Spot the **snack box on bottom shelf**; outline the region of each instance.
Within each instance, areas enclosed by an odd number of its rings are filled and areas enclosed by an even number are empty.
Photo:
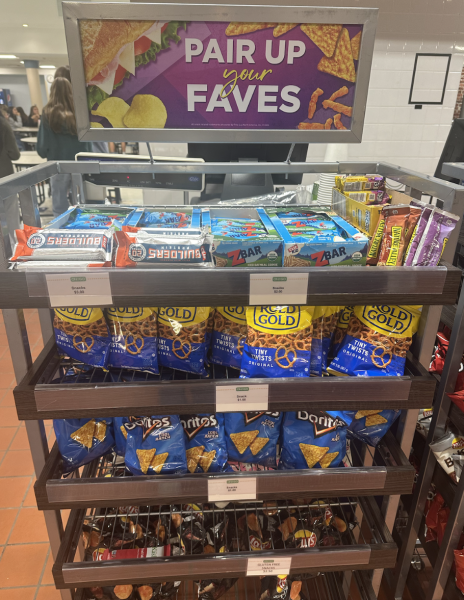
[[[331,210],[317,209],[313,206],[299,206],[282,209],[267,209],[271,221],[282,238],[285,244],[283,265],[287,267],[308,266],[362,266],[366,264],[368,241],[367,237]],[[321,230],[303,232],[297,236],[293,236],[281,219],[285,217],[285,213],[298,219],[300,213],[302,223],[308,217],[308,213],[312,213],[310,219],[317,217],[315,226],[321,225]],[[326,229],[324,224],[331,223],[331,228]],[[291,233],[298,233],[296,228]]]
[[[216,267],[281,267],[283,262],[283,241],[263,208],[246,207],[234,208],[223,208],[209,207],[202,209],[202,226],[214,229],[215,219],[222,219],[230,221],[232,230],[219,233],[213,231],[214,239],[212,251]],[[236,229],[240,228],[239,220],[252,219],[259,222],[265,232],[250,233],[250,239],[240,238],[240,233],[233,231],[234,222],[238,224]]]
[[[381,212],[384,205],[367,205],[348,197],[342,193],[337,188],[333,188],[332,197],[332,209],[341,217],[370,237],[374,235]]]

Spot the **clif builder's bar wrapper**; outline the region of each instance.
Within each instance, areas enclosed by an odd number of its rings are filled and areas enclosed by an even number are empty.
[[[451,234],[459,220],[457,216],[439,209],[435,209],[428,221],[427,225],[414,257],[412,266],[437,266]]]
[[[116,232],[117,247],[115,255],[115,267],[148,267],[153,266],[157,267],[163,264],[180,265],[213,266],[210,250],[212,239],[210,235],[202,233],[193,237],[185,236],[158,236],[130,227],[124,227],[122,232]]]
[[[379,253],[378,266],[398,266],[402,264],[405,247],[405,236],[410,209],[409,205],[396,205],[385,207],[382,212],[385,218],[385,228]]]
[[[24,225],[24,229],[16,230],[17,243],[11,261],[50,260],[63,260],[72,261],[76,260],[101,261],[111,261],[112,251],[113,230],[61,230],[45,229]]]

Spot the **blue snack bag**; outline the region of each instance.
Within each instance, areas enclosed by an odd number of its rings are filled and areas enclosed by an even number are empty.
[[[349,322],[346,335],[341,343],[336,355],[328,368],[328,372],[335,375],[374,376],[404,376],[406,353],[412,343],[412,337],[417,331],[421,314],[421,306],[405,306],[377,305],[375,306],[355,306]]]
[[[111,418],[97,418],[93,419],[54,419],[53,424],[58,446],[64,462],[65,472],[69,472],[91,461],[112,451],[114,444],[114,439]]]
[[[241,306],[239,307],[217,307],[214,317],[214,327],[212,337],[211,355],[210,359],[212,363],[235,368],[240,369],[242,361],[243,347],[247,334],[246,307]]]
[[[231,461],[237,461],[247,463],[256,463],[271,468],[276,468],[276,460],[277,444],[279,439],[283,413],[279,412],[248,412],[240,413],[225,413],[225,424],[228,454]]]
[[[358,439],[363,442],[375,447],[390,428],[399,416],[401,411],[397,409],[395,410],[385,410],[381,411],[373,410],[365,410],[357,411],[348,429],[348,436]]]
[[[354,307],[355,306],[344,306],[340,312],[338,322],[335,329],[330,350],[328,355],[332,358],[336,355],[346,335],[348,326]]]
[[[247,308],[246,312],[247,326],[247,338],[244,344],[240,378],[287,377],[309,377],[311,356],[311,336],[313,307],[303,306],[256,306]]]
[[[227,470],[227,460],[228,456],[225,436],[224,421],[224,415],[220,412],[215,414],[198,414],[180,415],[180,419],[185,432],[185,436],[187,467],[190,473],[217,472],[222,472]]]
[[[348,411],[307,411],[289,412],[285,413],[282,429],[282,450],[278,469],[303,469],[317,467],[327,468],[340,466],[346,452],[346,443],[347,429],[352,419],[352,412]]]
[[[155,416],[135,418],[124,425],[127,432],[127,437],[125,459],[126,466],[134,475],[186,473],[187,469],[183,428],[178,415]]]
[[[106,368],[108,364],[109,354],[109,347],[111,340],[109,329],[101,308],[87,308],[54,308],[55,314],[53,324],[56,342],[60,355],[66,355],[79,361],[92,366]]]
[[[316,306],[314,309],[312,321],[311,344],[310,372],[311,376],[322,376],[322,342],[324,318],[326,307],[322,306]]]
[[[114,417],[113,422],[114,428],[115,450],[118,455],[124,457],[125,455],[127,443],[127,432],[126,425],[131,421],[131,417]],[[133,417],[134,420],[137,417]]]
[[[108,367],[135,369],[155,374],[159,374],[158,361],[157,312],[157,308],[145,307],[113,307],[106,310],[112,337]]]
[[[211,307],[165,307],[158,309],[158,359],[160,366],[167,367],[204,376],[208,376],[205,366],[208,347],[208,323],[210,323]]]

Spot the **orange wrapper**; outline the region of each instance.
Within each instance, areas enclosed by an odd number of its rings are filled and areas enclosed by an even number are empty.
[[[382,211],[382,215],[385,219],[385,228],[379,255],[378,266],[398,266],[402,264],[405,250],[405,238],[410,210],[409,205],[395,205],[386,207]]]

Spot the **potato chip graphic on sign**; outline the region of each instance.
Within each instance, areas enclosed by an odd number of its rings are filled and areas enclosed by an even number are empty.
[[[114,128],[124,128],[123,118],[130,108],[126,102],[120,98],[116,97],[110,97],[101,102],[97,109],[91,111],[93,115],[105,117],[111,124]]]
[[[130,108],[123,118],[124,125],[129,128],[164,128],[167,118],[167,111],[165,105],[157,96],[140,94],[134,97]]]

